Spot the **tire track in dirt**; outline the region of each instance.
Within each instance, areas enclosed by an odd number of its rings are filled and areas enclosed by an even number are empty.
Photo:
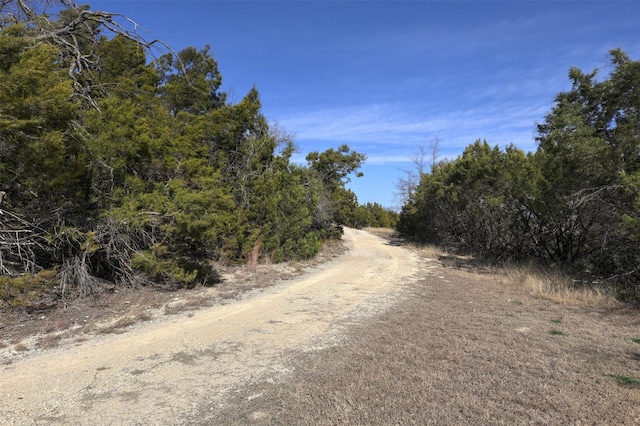
[[[143,324],[124,334],[97,337],[76,345],[43,352],[2,367],[0,371],[0,424],[19,425],[46,424],[116,424],[121,425],[182,424],[189,414],[208,405],[213,412],[223,406],[228,395],[259,380],[280,381],[289,374],[287,356],[294,350],[310,351],[324,348],[338,341],[341,327],[382,310],[393,302],[399,284],[413,281],[421,260],[409,250],[387,244],[382,239],[362,231],[345,229],[344,240],[350,250],[338,259],[314,269],[304,276],[249,295],[239,301],[195,312],[190,316],[174,317]]]

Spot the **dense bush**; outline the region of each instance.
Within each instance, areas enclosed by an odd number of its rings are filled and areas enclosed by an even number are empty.
[[[359,168],[366,157],[345,147],[310,154],[307,168],[289,162],[295,148],[290,136],[269,124],[261,112],[260,96],[255,88],[234,105],[220,89],[222,77],[207,45],[202,50],[191,47],[150,60],[147,54],[150,44],[118,25],[112,16],[60,0],[55,20],[48,14],[55,2],[4,2],[0,3],[0,190],[5,192],[0,219],[0,275],[9,277],[55,270],[62,289],[77,293],[90,293],[106,281],[129,286],[154,282],[176,287],[215,282],[217,275],[211,268],[213,261],[244,262],[257,256],[276,261],[314,257],[326,238],[340,237],[336,223],[346,223],[358,203],[344,186],[348,176]]]
[[[557,96],[552,110],[538,127],[538,150],[528,155],[511,145],[504,150],[490,147],[486,141],[475,141],[456,159],[435,164],[430,173],[423,173],[418,186],[402,209],[398,229],[409,237],[443,244],[494,259],[534,260],[568,269],[588,282],[597,281],[617,284],[627,298],[638,298],[640,294],[640,159],[640,62],[631,60],[620,49],[611,52],[611,72],[607,80],[597,81],[597,71],[587,74],[573,67],[569,74],[573,88]]]
[[[358,228],[370,227],[383,228],[395,228],[398,221],[398,214],[394,211],[384,207],[377,203],[366,203],[360,205],[355,209],[353,218],[349,225]]]

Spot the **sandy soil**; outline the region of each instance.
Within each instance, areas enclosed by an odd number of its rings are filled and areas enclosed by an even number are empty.
[[[390,244],[366,232],[346,229],[344,239],[349,250],[338,259],[315,268],[302,277],[278,284],[266,290],[249,293],[240,300],[182,315],[162,318],[140,324],[123,334],[95,336],[88,340],[21,357],[0,367],[0,424],[19,425],[46,424],[101,424],[108,425],[191,424],[206,413],[217,413],[227,409],[230,398],[258,383],[281,383],[292,376],[292,357],[332,347],[342,341],[349,327],[381,313],[398,299],[405,286],[415,281],[422,261],[416,253]]]

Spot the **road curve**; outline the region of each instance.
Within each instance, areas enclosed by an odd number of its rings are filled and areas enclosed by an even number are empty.
[[[253,293],[240,300],[177,317],[166,317],[160,320],[142,324],[123,334],[99,336],[77,344],[43,352],[0,367],[0,424],[14,425],[57,424],[148,425],[170,425],[187,424],[190,416],[205,409],[214,411],[224,406],[226,394],[261,379],[281,380],[289,374],[287,359],[298,351],[316,350],[339,341],[340,333],[349,324],[388,306],[403,286],[416,278],[420,261],[413,252],[388,244],[382,239],[365,232],[346,228],[344,238],[348,250],[344,255],[296,279],[278,284],[264,291]]]

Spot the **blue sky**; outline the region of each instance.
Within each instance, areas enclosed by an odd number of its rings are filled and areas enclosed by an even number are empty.
[[[344,143],[369,157],[361,171],[365,174],[349,183],[361,203],[377,202],[387,207],[398,207],[395,183],[412,164],[411,159],[421,144],[426,146],[437,137],[440,141],[440,158],[454,158],[477,139],[485,139],[491,144],[503,147],[511,143],[526,151],[535,151],[535,126],[549,112],[556,94],[571,87],[567,77],[569,67],[576,66],[587,72],[599,67],[603,78],[609,73],[607,51],[620,47],[634,60],[640,60],[640,1],[197,1],[88,0],[92,9],[123,13],[140,25],[145,36],[164,40],[176,51],[188,46],[200,48],[208,43],[223,75],[223,90],[229,92],[231,100],[239,101],[254,84],[260,93],[265,117],[293,135],[301,152],[294,158],[301,163],[308,152],[334,148]]]

